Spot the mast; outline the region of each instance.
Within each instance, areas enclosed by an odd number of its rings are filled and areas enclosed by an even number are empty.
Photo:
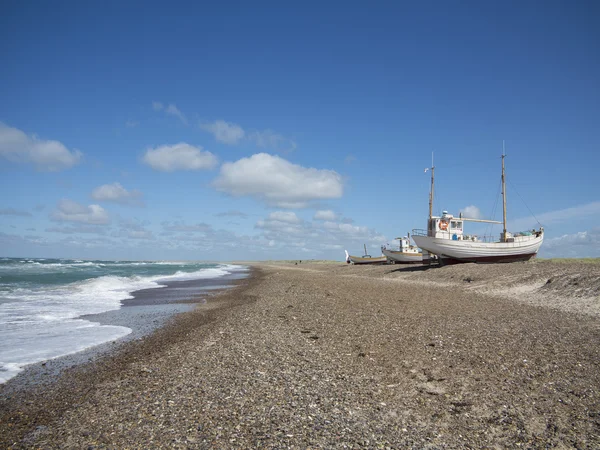
[[[434,169],[435,169],[433,161],[433,151],[432,153],[432,157],[431,178],[431,184],[429,202],[429,220],[433,219],[432,218],[433,203],[434,193]]]
[[[504,161],[505,157],[505,153],[504,140],[503,143],[502,166],[502,185],[503,207],[503,227],[502,242],[506,242],[507,238],[507,229],[506,208],[506,195],[505,172],[505,163]]]

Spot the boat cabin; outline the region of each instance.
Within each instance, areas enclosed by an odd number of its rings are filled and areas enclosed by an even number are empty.
[[[431,237],[442,238],[456,240],[474,240],[477,238],[473,236],[465,236],[463,233],[463,222],[462,217],[455,218],[452,214],[448,214],[448,211],[443,211],[442,216],[433,216],[429,221],[428,226],[427,235]]]
[[[407,252],[409,251],[411,247],[409,239],[407,237],[403,237],[401,238],[397,238],[399,242],[399,251],[402,252]]]

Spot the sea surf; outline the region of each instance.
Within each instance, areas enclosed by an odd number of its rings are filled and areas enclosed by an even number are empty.
[[[28,258],[0,258],[0,384],[5,382],[19,373],[27,365],[78,352],[128,335],[132,330],[126,327],[102,324],[84,319],[88,315],[98,314],[121,308],[123,300],[131,299],[133,292],[145,289],[159,289],[172,282],[191,280],[205,280],[216,279],[247,270],[244,266],[199,262],[141,261],[112,261]]]

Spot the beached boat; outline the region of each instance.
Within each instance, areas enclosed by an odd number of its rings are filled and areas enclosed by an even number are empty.
[[[416,263],[421,264],[423,260],[422,254],[418,247],[410,244],[410,236],[406,237],[395,238],[399,241],[399,249],[397,250],[388,249],[386,246],[382,246],[382,252],[387,258],[389,262],[397,264],[412,264]]]
[[[386,256],[382,254],[382,255],[377,257],[373,257],[367,253],[365,244],[365,255],[359,256],[349,255],[348,250],[345,251],[346,257],[346,262],[349,264],[384,264],[388,261]]]
[[[528,260],[536,255],[543,241],[544,233],[543,227],[518,233],[511,233],[507,231],[506,220],[506,195],[504,153],[502,159],[503,222],[462,217],[455,217],[443,210],[442,216],[433,216],[432,211],[434,184],[434,166],[431,167],[431,188],[429,202],[429,216],[427,230],[413,229],[412,239],[420,248],[437,256],[440,264],[449,264],[475,262],[480,263],[511,262]],[[499,240],[492,242],[473,235],[464,235],[463,230],[464,222],[477,222],[503,224],[503,228]]]

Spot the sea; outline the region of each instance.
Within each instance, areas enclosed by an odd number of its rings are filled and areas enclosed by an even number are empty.
[[[28,258],[0,258],[0,384],[5,382],[19,373],[27,365],[75,353],[128,335],[132,330],[124,326],[107,325],[88,320],[83,316],[121,309],[123,300],[133,298],[132,293],[139,290],[164,288],[169,283],[181,281],[218,279],[248,269],[243,266],[216,263],[196,262],[148,261],[112,261]]]

